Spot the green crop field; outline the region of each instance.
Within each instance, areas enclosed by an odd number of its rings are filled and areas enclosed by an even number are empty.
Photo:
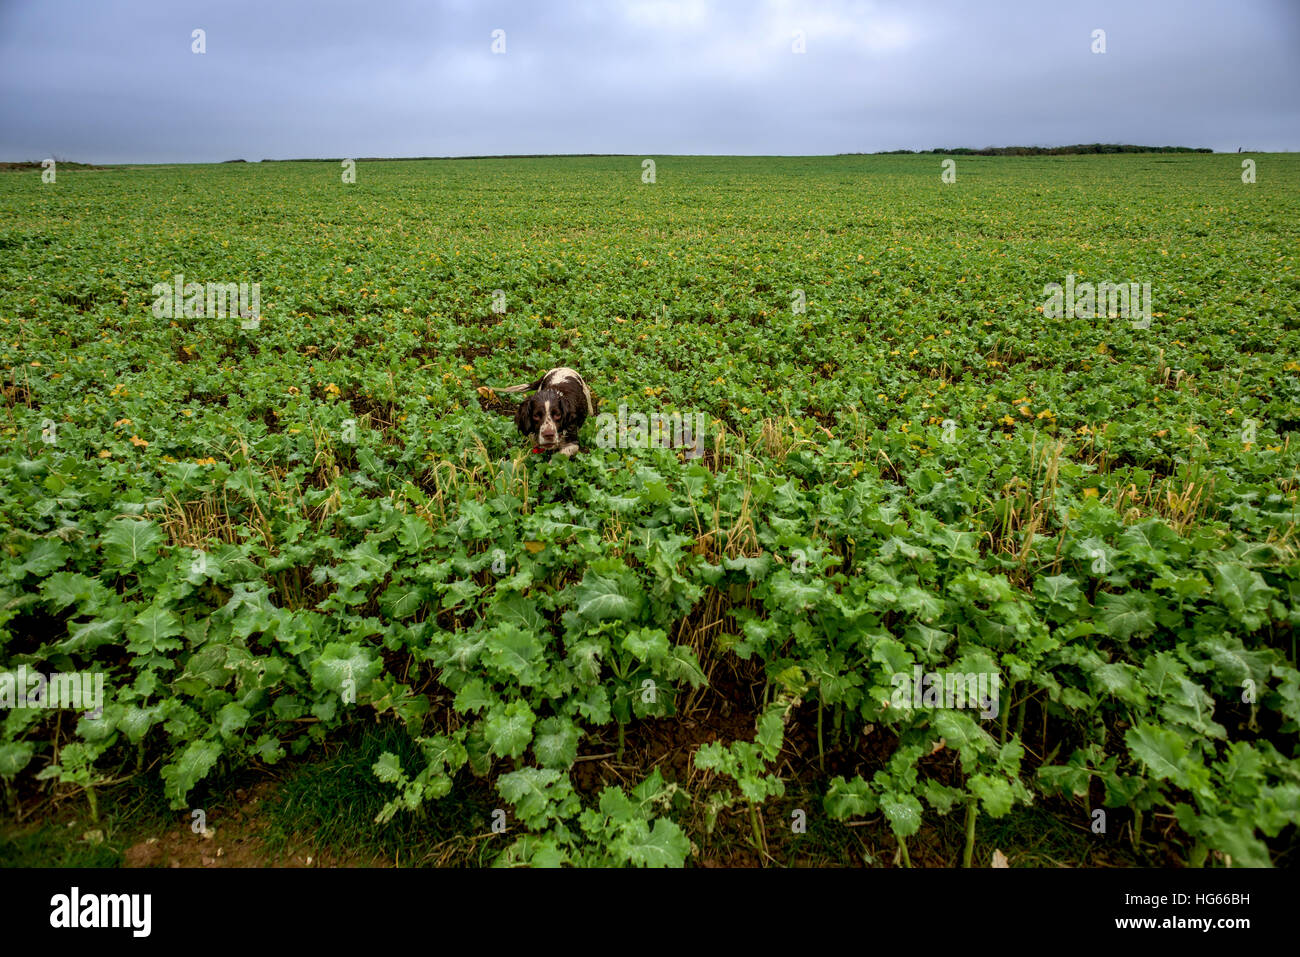
[[[690,865],[711,863],[1293,865],[1300,817],[1300,550],[1296,537],[1300,412],[1300,157],[1262,154],[1248,183],[1238,155],[1136,154],[957,159],[946,183],[940,157],[714,158],[638,157],[358,162],[352,183],[338,161],[215,165],[0,172],[0,539],[0,774],[11,828],[57,812],[86,830],[113,819],[130,788],[154,793],[183,825],[250,775],[288,781],[381,734],[359,780],[375,797],[357,832],[379,843],[392,828],[443,841],[451,808],[470,863]],[[602,403],[573,459],[532,454],[498,389],[562,365],[579,369]],[[699,424],[690,440],[663,441],[648,418]],[[239,283],[256,299],[243,317],[234,303]],[[54,700],[83,678],[83,701]]]

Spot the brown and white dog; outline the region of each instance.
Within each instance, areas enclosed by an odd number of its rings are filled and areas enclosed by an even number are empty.
[[[510,393],[538,390],[518,406],[515,418],[516,427],[534,443],[533,453],[560,452],[570,457],[579,450],[577,439],[578,432],[588,416],[595,414],[595,404],[590,390],[583,379],[575,370],[565,367],[550,370],[536,382],[512,386],[499,391]]]

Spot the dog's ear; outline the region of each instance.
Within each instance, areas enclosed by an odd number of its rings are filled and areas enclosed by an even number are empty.
[[[574,429],[576,417],[576,406],[571,396],[567,393],[559,393],[559,423],[561,428],[566,432]]]
[[[522,402],[517,408],[515,416],[515,423],[518,430],[524,435],[528,435],[533,431],[532,427],[532,407],[536,397],[530,397]]]
[[[588,418],[587,402],[584,395],[580,394],[570,397],[567,408],[569,428],[574,438]]]

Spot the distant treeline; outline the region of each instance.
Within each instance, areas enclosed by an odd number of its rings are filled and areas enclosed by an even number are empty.
[[[354,162],[380,162],[452,160],[551,158],[574,158],[578,157],[591,158],[656,155],[664,154],[604,154],[584,153],[582,154],[497,154],[453,156],[385,157],[352,157]],[[310,158],[276,159],[266,158],[260,161],[264,163],[287,162],[342,162],[344,158]]]
[[[1095,143],[1053,147],[1023,146],[987,147],[980,149],[964,148],[941,148],[926,150],[913,150],[901,149],[869,153],[855,152],[835,154],[841,156],[880,155],[954,155],[1017,156],[1136,153],[1212,153],[1213,149],[1178,146],[1149,146]],[[603,157],[616,157],[671,154],[585,154],[509,154],[462,156],[384,157],[354,157],[355,162],[501,159]],[[262,162],[341,162],[343,158],[299,158],[295,159],[263,159]]]
[[[903,149],[877,152],[873,154],[853,153],[838,155],[920,155],[941,154],[995,156],[1022,156],[1055,155],[1136,153],[1212,153],[1212,149],[1177,146],[1166,146],[1160,147],[1123,144],[1108,144],[1096,143],[1053,147],[1022,146],[986,147],[981,149],[961,148],[946,148],[916,151]]]
[[[0,171],[22,171],[38,169],[42,169],[42,161],[6,161],[0,163]],[[80,163],[64,160],[56,160],[56,173],[58,169],[95,170],[102,170],[106,167],[96,165]]]

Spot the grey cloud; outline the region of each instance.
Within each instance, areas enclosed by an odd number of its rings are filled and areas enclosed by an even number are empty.
[[[51,155],[96,162],[161,162],[355,155],[454,155],[546,152],[811,154],[885,149],[1107,141],[1278,150],[1300,146],[1300,5],[1283,0],[1155,0],[1151,2],[894,2],[863,0],[627,0],[623,2],[266,2],[179,2],[49,0],[0,5],[0,159],[33,159]],[[190,53],[190,33],[206,30],[207,54]],[[491,32],[506,30],[506,55],[491,54]],[[1107,53],[1091,54],[1091,32],[1106,30]],[[807,53],[791,52],[793,31],[803,30]]]

